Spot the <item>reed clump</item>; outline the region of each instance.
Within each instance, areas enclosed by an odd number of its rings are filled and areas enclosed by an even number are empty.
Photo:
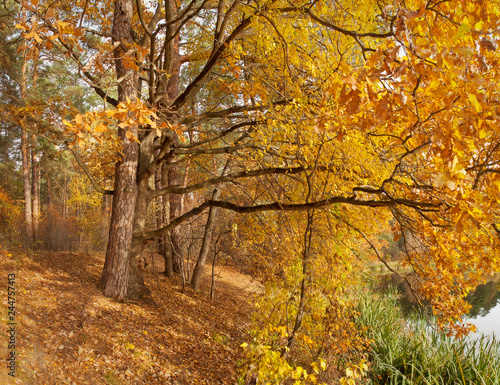
[[[398,302],[396,290],[390,290],[383,294],[366,294],[359,303],[358,326],[364,330],[371,343],[368,353],[371,362],[367,384],[442,385],[481,385],[500,384],[500,342],[492,336],[482,336],[478,338],[467,337],[460,339],[455,339],[438,330],[428,316],[421,313],[415,312],[405,317]]]

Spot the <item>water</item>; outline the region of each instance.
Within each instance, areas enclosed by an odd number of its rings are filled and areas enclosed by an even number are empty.
[[[500,338],[500,273],[490,281],[477,287],[476,290],[467,297],[467,301],[472,305],[469,315],[469,319],[477,328],[477,332],[472,335],[472,337],[478,337],[482,334],[487,335],[495,335],[495,337]],[[419,307],[411,293],[405,281],[395,275],[385,275],[381,281],[379,289],[384,289],[390,286],[396,287],[401,294],[401,305],[404,312],[408,313]]]
[[[500,336],[500,273],[492,280],[482,285],[479,285],[476,290],[467,297],[467,301],[472,305],[469,315],[470,322],[474,324],[477,328],[477,332],[472,336],[475,337],[480,335],[480,334]]]

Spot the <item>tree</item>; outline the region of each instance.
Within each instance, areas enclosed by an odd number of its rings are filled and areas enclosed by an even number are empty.
[[[467,309],[460,298],[483,277],[499,269],[498,180],[499,143],[496,107],[498,92],[496,65],[498,58],[495,40],[499,13],[485,3],[414,1],[396,5],[377,2],[283,1],[172,1],[147,7],[140,1],[118,0],[114,7],[83,3],[71,10],[42,2],[26,6],[36,20],[19,24],[26,37],[51,53],[57,50],[72,59],[82,77],[108,105],[101,111],[93,110],[58,125],[60,134],[76,147],[85,135],[106,143],[118,142],[119,153],[116,165],[111,228],[102,281],[105,294],[119,298],[148,295],[137,261],[147,241],[171,231],[188,219],[215,208],[244,213],[275,211],[324,211],[371,244],[370,234],[377,232],[378,218],[395,219],[394,234],[405,238],[407,263],[421,280],[421,291],[432,300],[443,321],[454,325],[457,316]],[[147,229],[147,209],[154,198],[196,193],[207,198],[201,204],[188,208],[159,229]],[[160,167],[175,173],[175,167],[190,173],[186,187],[174,179],[153,188],[149,181]],[[220,190],[220,197],[210,198],[214,185]],[[106,21],[113,11],[113,27]],[[230,170],[222,172],[229,161]]]
[[[132,244],[132,228],[134,221],[135,203],[137,199],[137,186],[136,182],[138,169],[139,155],[138,143],[134,140],[129,140],[126,135],[127,131],[132,136],[137,137],[138,133],[137,125],[131,125],[126,129],[119,127],[118,135],[122,144],[122,159],[117,162],[115,174],[114,196],[110,232],[106,255],[106,260],[101,281],[105,295],[124,298],[127,294],[129,275],[129,263],[131,259],[130,255]],[[112,35],[115,46],[116,73],[118,78],[122,79],[118,87],[118,102],[132,101],[136,99],[137,73],[126,66],[124,58],[126,54],[131,55],[130,48],[133,42],[131,31],[133,5],[131,0],[119,0],[115,4]]]
[[[27,86],[27,67],[26,50],[20,55],[16,52],[18,48],[22,48],[20,44],[20,39],[14,36],[14,31],[13,18],[8,17],[20,11],[12,3],[4,2],[1,7],[3,21],[1,30],[2,44],[1,48],[2,58],[2,96],[11,103],[22,103],[26,100]],[[29,156],[30,155],[27,131],[21,130],[21,155],[23,179],[26,234],[28,243],[33,245],[34,237],[31,196],[31,187],[30,174],[31,168]],[[20,18],[26,19],[26,15],[25,11],[21,6],[20,13]],[[19,65],[22,69],[19,71]]]

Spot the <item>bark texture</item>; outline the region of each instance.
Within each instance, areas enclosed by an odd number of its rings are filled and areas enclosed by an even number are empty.
[[[169,232],[167,236],[167,241],[165,249],[165,265],[166,263],[165,275],[171,277],[174,272],[180,272],[180,258],[182,257],[181,244],[181,237],[180,228],[176,227]],[[168,185],[180,185],[180,174],[178,164],[171,164],[176,160],[176,156],[169,159],[168,168],[164,174]],[[182,215],[182,194],[169,194],[169,221]],[[172,275],[170,275],[170,271],[172,271]]]
[[[168,219],[165,214],[166,214],[166,210],[165,201],[163,196],[158,196],[156,200],[155,227],[158,228],[163,226],[167,223]],[[162,235],[157,238],[156,243],[156,248],[159,254],[163,256],[165,253],[166,236]],[[163,187],[161,173],[162,167],[159,167],[155,173],[155,189],[160,189]],[[155,145],[159,144],[159,140],[155,141]]]
[[[190,284],[195,291],[199,290],[203,269],[205,265],[212,241],[212,235],[215,221],[217,217],[217,207],[210,207],[208,216],[205,228],[202,244],[200,251],[192,276]],[[215,189],[212,196],[212,200],[216,201],[220,196],[220,190]]]
[[[119,128],[118,133],[122,148],[121,160],[116,164],[115,174],[114,193],[110,228],[104,268],[100,284],[103,289],[104,295],[122,299],[126,297],[128,292],[130,269],[129,269],[132,241],[132,235],[138,189],[136,181],[139,151],[138,143],[127,139],[126,134],[127,130],[137,137],[138,133],[137,126],[130,126],[126,128]],[[117,0],[115,5],[112,36],[116,47],[114,53],[116,64],[117,77],[120,81],[118,87],[118,101],[134,100],[136,96],[137,80],[137,73],[124,65],[124,56],[131,53],[126,51],[132,46],[131,23],[133,11],[133,4],[131,0]]]
[[[40,166],[39,157],[36,149],[34,144],[36,140],[36,138],[33,134],[32,138],[33,144],[31,151],[32,157],[31,168],[32,166],[32,205],[33,227],[33,236],[35,243],[38,238],[39,228],[40,206]]]
[[[148,298],[150,293],[145,284],[143,278],[143,268],[144,266],[142,254],[145,248],[146,242],[143,238],[136,236],[145,230],[147,220],[148,208],[152,198],[151,189],[149,186],[149,179],[144,179],[138,185],[137,197],[135,207],[135,214],[133,228],[135,235],[132,235],[131,253],[130,257],[128,290],[127,297],[133,299],[144,299]],[[141,144],[139,148],[138,173],[140,174],[146,170],[152,160],[154,132],[146,132],[141,139]]]
[[[31,136],[31,151],[32,183],[32,204],[33,226],[33,238],[36,243],[39,236],[40,199],[40,159],[37,144],[37,137],[33,133]],[[35,48],[33,63],[33,86],[36,87],[38,79],[38,68],[40,52],[39,47]]]
[[[179,39],[179,35],[173,37],[179,24],[173,22],[176,15],[176,5],[174,0],[166,0],[166,21],[168,25],[166,29],[166,39],[170,40],[165,49],[164,62],[164,72],[169,76],[164,76],[161,80],[161,87],[160,92],[165,94],[165,104],[168,105],[178,96],[179,90],[180,68]],[[180,228],[176,228],[165,235],[163,253],[165,264],[164,276],[172,278],[174,272],[180,272],[181,242]],[[163,187],[170,185],[178,185],[180,182],[180,174],[178,164],[171,165],[177,160],[172,154],[166,162],[170,163],[163,166],[162,175],[162,183]],[[182,214],[182,195],[171,194],[170,196],[163,198],[166,212],[165,219],[170,220]]]
[[[27,241],[29,244],[33,244],[34,240],[33,224],[32,213],[31,191],[30,168],[29,149],[28,138],[28,134],[23,130],[21,134],[21,143],[22,165],[23,183],[25,207],[25,218]]]
[[[30,163],[29,150],[28,135],[26,131],[22,129],[21,136],[21,145],[22,165],[23,183],[25,207],[25,220],[27,241],[30,245],[34,243],[34,238],[32,214],[31,189],[30,172]],[[27,94],[27,53],[25,50],[23,60],[21,76],[21,97],[22,101],[25,101]],[[21,13],[23,22],[26,22],[26,10],[22,7]]]

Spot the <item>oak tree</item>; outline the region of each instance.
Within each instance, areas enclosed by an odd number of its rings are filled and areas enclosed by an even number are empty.
[[[499,165],[497,38],[499,11],[487,2],[410,1],[402,3],[368,1],[203,0],[152,2],[137,1],[54,3],[35,0],[23,3],[30,16],[18,23],[26,40],[48,55],[63,55],[72,60],[76,72],[103,100],[104,108],[52,121],[76,154],[85,137],[117,147],[114,190],[106,190],[93,181],[97,190],[114,196],[111,225],[101,285],[106,295],[121,298],[148,295],[137,263],[147,241],[163,235],[206,210],[224,209],[239,213],[306,211],[306,229],[310,229],[315,217],[334,220],[375,248],[370,236],[378,232],[377,224],[392,219],[394,235],[405,239],[405,262],[420,281],[420,291],[433,302],[435,312],[460,333],[465,330],[454,321],[467,309],[462,297],[481,280],[499,269],[500,226],[498,222]],[[172,198],[195,193],[206,200],[180,210],[171,210],[169,222],[154,229],[148,228],[147,215],[151,202],[161,196],[175,208],[183,207]],[[306,230],[302,247],[303,275],[308,272],[310,231]],[[201,251],[199,262],[201,271],[206,254]],[[206,236],[210,235],[211,219],[206,222]]]

